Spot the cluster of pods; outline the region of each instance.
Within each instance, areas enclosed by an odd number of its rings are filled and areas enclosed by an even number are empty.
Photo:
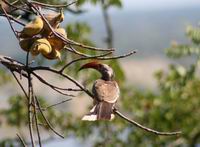
[[[60,35],[65,38],[67,38],[67,34],[65,30],[65,29],[60,27],[60,23],[64,20],[64,16],[63,12],[59,12],[61,13],[52,13],[44,15],[43,14],[44,18],[40,16],[36,16],[33,20],[25,25],[23,29],[20,33],[19,35],[20,39],[19,44],[22,49],[27,52],[29,52],[34,56],[41,54],[47,59],[51,60],[56,59],[61,59],[61,55],[60,50],[64,48],[65,45],[62,39],[61,39],[54,34],[49,26],[50,25],[56,33]],[[48,24],[44,21],[48,21]]]

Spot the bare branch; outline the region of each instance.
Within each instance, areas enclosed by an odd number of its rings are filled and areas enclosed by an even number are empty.
[[[16,134],[20,141],[23,147],[27,147],[27,146],[22,138],[19,134]]]
[[[54,5],[43,3],[36,1],[31,1],[32,4],[34,4],[45,7],[56,8],[61,8],[68,7],[76,3],[78,1],[73,1],[73,2],[60,5]]]
[[[57,132],[52,126],[48,120],[45,116],[40,105],[38,98],[35,96],[35,99],[40,112],[43,118],[50,129],[57,135],[62,138],[64,138],[64,136]]]
[[[15,79],[22,90],[28,101],[28,99],[29,99],[27,94],[24,88],[16,76],[12,70],[11,72],[12,74]]]
[[[10,20],[8,15],[6,11],[3,7],[1,7],[7,19],[12,30],[17,39],[19,40],[19,38],[13,26],[12,27],[12,23],[11,20]]]
[[[60,102],[53,104],[44,108],[40,108],[43,110],[41,111],[46,111],[48,109],[52,107],[54,107],[58,105],[62,104],[71,100],[73,99],[67,99],[65,100],[64,100]]]
[[[36,102],[34,94],[33,85],[33,83],[31,83],[31,89],[32,93],[31,97],[32,95],[32,100],[31,105],[33,102],[33,117],[32,115],[33,120],[35,123],[36,130],[38,138],[39,146],[42,147],[41,139],[40,135],[40,131],[38,125],[38,118],[36,108]],[[32,82],[31,80],[30,82]]]
[[[125,116],[120,112],[116,109],[112,110],[114,111],[114,113],[123,119],[136,126],[139,128],[140,128],[148,132],[158,135],[163,135],[167,136],[178,135],[182,133],[181,131],[173,132],[160,132],[146,127],[140,124],[133,120],[132,120]]]
[[[75,97],[75,96],[71,94],[67,94],[60,91],[58,90],[63,90],[67,91],[68,89],[61,88],[53,85],[46,81],[41,77],[35,73],[33,71],[32,73],[39,81],[48,86],[57,92],[63,95],[68,96]]]
[[[28,96],[29,100],[28,101],[28,106],[27,104],[28,108],[27,107],[28,111],[28,120],[29,124],[28,122],[29,126],[29,131],[31,139],[32,147],[35,147],[35,139],[33,133],[33,127],[32,123],[33,125],[32,119],[33,115],[32,117],[32,99],[33,97],[32,84],[31,74],[29,72],[28,74]]]
[[[35,96],[33,96],[33,102],[34,106],[33,107],[34,113],[34,117],[36,129],[38,138],[39,146],[42,147],[41,139],[40,135],[40,131],[38,126],[39,124],[38,125],[38,120],[36,108],[36,103]]]
[[[1,1],[5,2],[8,6],[15,8],[15,9],[25,11],[23,12],[34,13],[32,11],[25,9],[22,7],[15,6],[14,4],[10,4],[8,1],[4,0]]]
[[[64,66],[60,71],[61,72],[63,72],[67,67],[76,62],[86,60],[92,59],[99,60],[109,60],[113,59],[111,60],[123,58],[130,56],[131,56],[131,55],[136,53],[136,51],[134,51],[130,52],[130,53],[118,56],[104,57],[106,56],[112,53],[113,52],[109,52],[106,54],[98,55],[96,56],[84,57],[76,59],[73,60]]]
[[[60,71],[61,72],[63,72],[67,67],[76,62],[83,60],[95,59],[99,59],[99,57],[103,57],[108,55],[112,53],[113,52],[108,52],[108,53],[94,56],[84,57],[75,59],[71,61],[65,65],[63,67]]]
[[[49,67],[42,66],[38,66],[36,67],[32,67],[31,70],[33,71],[42,70],[49,71],[53,73],[58,74],[63,77],[67,79],[72,82],[78,87],[91,97],[93,98],[94,97],[92,93],[77,81],[68,75],[56,70]]]
[[[25,26],[25,23],[22,22],[17,19],[11,15],[7,14],[7,17],[10,19],[23,26]],[[4,14],[0,14],[0,16],[6,17],[6,15]]]

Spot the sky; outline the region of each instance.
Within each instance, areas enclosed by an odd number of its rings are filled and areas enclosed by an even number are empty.
[[[158,9],[175,8],[184,7],[189,6],[200,5],[200,1],[198,0],[123,0],[124,5],[125,9],[142,9],[140,10],[148,9],[146,10],[153,9]]]
[[[123,6],[124,9],[127,10],[143,10],[141,11],[148,10],[152,10],[169,9],[174,9],[188,7],[193,6],[200,5],[200,1],[198,0],[122,0]],[[95,11],[99,11],[100,10],[96,7],[92,6],[89,4],[88,5],[87,3],[86,8],[90,7],[89,8]]]

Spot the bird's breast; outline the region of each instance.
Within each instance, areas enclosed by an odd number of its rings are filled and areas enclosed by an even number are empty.
[[[100,79],[98,80],[96,80],[93,86],[93,93],[95,97],[98,101],[105,101],[109,103],[114,103],[116,102],[118,98],[120,93],[118,85],[116,81],[107,81]]]

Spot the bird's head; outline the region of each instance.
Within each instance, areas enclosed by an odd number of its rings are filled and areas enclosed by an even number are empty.
[[[82,66],[81,67],[79,70],[79,71],[83,69],[91,68],[96,70],[100,72],[102,76],[103,81],[104,80],[107,80],[108,81],[113,79],[114,75],[114,73],[111,67],[110,68],[107,64],[103,64],[95,61],[94,62],[90,62],[86,64],[85,64]]]

